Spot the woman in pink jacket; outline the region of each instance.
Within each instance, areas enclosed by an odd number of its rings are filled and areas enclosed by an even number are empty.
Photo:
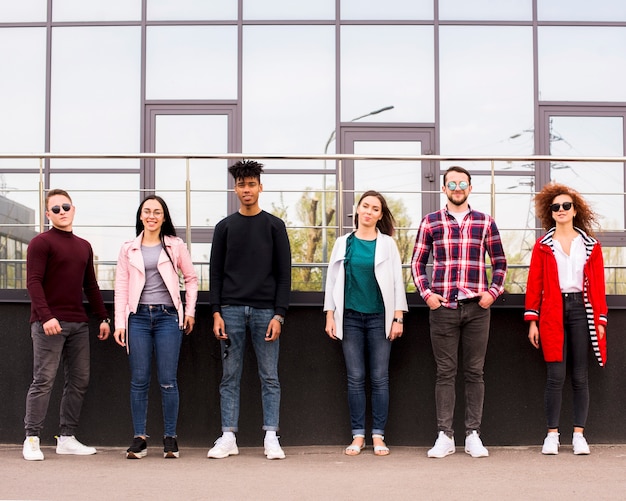
[[[134,431],[134,441],[127,451],[127,459],[138,459],[147,455],[146,429],[148,398],[151,375],[152,355],[155,354],[159,385],[161,390],[164,427],[164,458],[179,458],[176,430],[179,402],[177,379],[178,361],[183,332],[188,335],[193,329],[197,294],[197,277],[188,251],[183,241],[177,237],[167,206],[161,197],[150,195],[139,206],[136,218],[137,238],[123,244],[119,254],[116,272],[115,296],[115,325],[114,338],[118,344],[127,348],[131,374],[130,400]],[[180,292],[179,273],[184,277],[186,305],[182,304]]]
[[[595,215],[587,203],[578,192],[562,184],[549,183],[535,197],[536,214],[547,233],[536,242],[533,251],[529,271],[525,304],[525,320],[530,323],[528,337],[535,349],[541,346],[547,366],[547,378],[544,401],[548,429],[542,450],[542,454],[559,454],[559,419],[567,362],[571,367],[571,380],[573,392],[573,433],[572,442],[574,454],[590,454],[589,447],[583,434],[589,409],[588,368],[588,355],[590,345],[600,365],[604,366],[606,359],[606,336],[607,314],[603,258],[600,244],[593,236],[592,226],[596,221]]]

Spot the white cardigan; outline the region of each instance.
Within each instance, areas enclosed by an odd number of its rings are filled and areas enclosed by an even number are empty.
[[[385,312],[385,324],[387,338],[390,334],[395,311],[408,311],[404,280],[402,274],[402,266],[399,251],[393,238],[378,231],[375,253],[374,264],[375,277],[381,291]],[[345,277],[344,262],[347,238],[351,235],[347,234],[338,238],[335,243],[331,255],[328,268],[325,290],[324,311],[334,311],[334,317],[336,325],[336,338],[343,339],[343,323],[344,301]]]

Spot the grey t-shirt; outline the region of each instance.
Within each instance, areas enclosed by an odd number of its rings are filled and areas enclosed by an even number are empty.
[[[151,246],[146,246],[142,245],[141,247],[144,263],[146,282],[139,301],[140,304],[160,304],[174,306],[168,290],[158,270],[158,262],[161,251],[163,249],[161,245]]]

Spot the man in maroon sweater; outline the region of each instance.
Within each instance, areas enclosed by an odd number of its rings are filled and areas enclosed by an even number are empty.
[[[105,340],[110,336],[109,318],[96,279],[93,263],[93,253],[90,243],[72,234],[72,226],[75,210],[68,192],[56,189],[49,191],[46,197],[46,215],[52,224],[51,229],[37,236],[30,242],[27,252],[27,286],[31,301],[31,336],[33,344],[33,380],[27,393],[25,423],[26,437],[23,448],[23,455],[25,460],[43,460],[44,456],[40,449],[39,437],[47,412],[51,392],[60,361],[64,366],[65,380],[60,409],[60,432],[57,438],[56,454],[90,455],[96,453],[96,449],[82,444],[74,436],[89,380],[90,364],[88,317],[83,304],[83,291],[100,322],[98,339]]]

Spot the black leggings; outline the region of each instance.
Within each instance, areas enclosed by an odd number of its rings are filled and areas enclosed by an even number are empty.
[[[562,391],[566,376],[566,368],[568,361],[571,369],[571,381],[573,393],[573,426],[584,428],[588,414],[589,404],[588,371],[588,355],[590,342],[587,315],[581,294],[569,294],[563,297],[564,342],[563,349],[563,362],[547,362],[547,380],[545,390],[545,409],[548,429],[558,428],[562,399]]]

